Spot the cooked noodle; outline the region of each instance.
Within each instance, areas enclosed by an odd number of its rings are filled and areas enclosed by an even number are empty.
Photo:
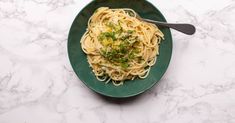
[[[159,53],[159,45],[164,35],[157,27],[156,25],[142,21],[136,18],[136,14],[134,10],[126,8],[120,9],[110,9],[107,7],[101,7],[95,11],[95,12],[91,17],[88,22],[88,26],[87,30],[81,39],[81,43],[82,49],[87,55],[88,62],[98,80],[107,82],[112,81],[114,85],[118,86],[123,84],[124,80],[132,80],[137,77],[142,79],[147,77],[152,66],[155,64],[157,56]]]

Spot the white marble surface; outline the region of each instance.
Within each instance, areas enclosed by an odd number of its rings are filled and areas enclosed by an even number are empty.
[[[169,22],[188,22],[194,24],[197,28],[197,33],[191,37],[172,30],[174,43],[173,52],[173,56],[169,68],[163,78],[155,87],[138,97],[120,101],[108,99],[99,96],[91,91],[77,78],[72,69],[68,60],[67,51],[67,38],[69,29],[73,20],[77,14],[90,0],[0,0],[0,123],[235,123],[235,0],[179,0],[175,1],[169,0],[149,0],[161,10]]]

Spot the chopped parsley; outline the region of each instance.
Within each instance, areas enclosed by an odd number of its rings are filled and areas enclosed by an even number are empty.
[[[102,32],[98,37],[99,40],[102,40],[110,38],[114,41],[118,39],[115,37],[115,32]]]
[[[102,31],[98,37],[99,42],[100,41],[103,46],[103,47],[101,50],[101,55],[110,62],[111,62],[115,65],[119,65],[120,66],[124,69],[126,69],[130,66],[129,62],[137,58],[136,54],[139,53],[137,49],[135,49],[136,42],[138,42],[139,41],[138,36],[133,35],[135,32],[135,30],[123,30],[121,26],[121,22],[118,22],[118,24],[110,23],[106,23],[107,31],[103,32]]]

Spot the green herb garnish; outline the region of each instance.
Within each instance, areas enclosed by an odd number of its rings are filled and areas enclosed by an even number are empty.
[[[109,61],[115,65],[121,66],[124,69],[128,68],[130,66],[129,63],[132,60],[136,58],[136,55],[138,50],[134,48],[136,47],[135,46],[139,40],[138,41],[138,36],[134,36],[133,33],[134,35],[135,30],[123,30],[120,23],[116,24],[109,22],[111,23],[107,23],[106,25],[109,31],[100,33],[99,37],[98,35],[98,40],[100,41],[103,46],[103,49],[101,49],[101,55]]]
[[[117,40],[116,35],[115,37],[115,32],[103,32],[98,36],[98,40],[102,41],[102,40],[110,38],[114,41]]]

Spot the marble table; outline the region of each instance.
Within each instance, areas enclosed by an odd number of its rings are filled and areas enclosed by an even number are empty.
[[[140,96],[123,100],[118,100],[102,97],[88,89],[77,77],[73,71],[69,62],[67,54],[67,38],[69,29],[73,20],[77,14],[90,0],[0,0],[0,123],[235,123],[235,0],[173,0],[148,0],[159,8],[169,22],[185,22],[194,24],[198,30],[194,36],[188,36],[172,30],[173,42],[173,54],[170,65],[166,73],[159,83],[150,90]]]

